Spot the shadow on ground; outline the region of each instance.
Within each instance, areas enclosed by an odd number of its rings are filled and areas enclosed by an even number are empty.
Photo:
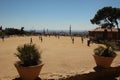
[[[23,80],[19,77],[17,78],[11,79],[14,80]],[[34,80],[43,80],[39,77]]]
[[[94,69],[94,72],[91,72],[83,74],[79,74],[65,78],[56,79],[59,80],[120,80],[120,79],[117,79],[115,78],[120,76],[120,66],[117,67],[113,67],[105,69],[104,69],[100,67],[96,67],[92,68]],[[39,77],[36,79],[34,80],[57,80],[55,79],[42,79]],[[11,79],[14,80],[23,80],[20,78],[14,78],[16,79]]]
[[[64,79],[60,79],[60,80],[118,80],[118,79],[116,79],[116,77],[120,76],[120,66],[117,67],[112,67],[107,69],[104,69],[99,67],[94,67],[95,72],[90,72],[90,73],[82,74],[80,75],[80,74],[74,76],[71,76],[72,77],[64,78]],[[120,80],[120,79],[119,80]]]

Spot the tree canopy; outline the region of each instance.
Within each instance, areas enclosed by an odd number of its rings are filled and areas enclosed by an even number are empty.
[[[90,20],[92,24],[101,25],[99,26],[106,27],[104,26],[109,27],[113,27],[117,26],[117,28],[119,28],[118,24],[120,21],[120,8],[119,8],[105,7],[103,8],[98,10],[93,19]]]

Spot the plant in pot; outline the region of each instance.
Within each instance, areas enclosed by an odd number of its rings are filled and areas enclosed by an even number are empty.
[[[95,50],[94,48],[94,53],[96,54],[93,55],[97,66],[100,67],[105,68],[109,68],[112,62],[116,56],[117,55],[110,46],[105,46],[107,47],[101,46],[97,47]]]
[[[38,76],[40,72],[43,65],[41,59],[41,52],[39,52],[35,45],[36,44],[25,44],[21,46],[18,46],[17,49],[18,53],[14,54],[21,60],[19,61],[18,61],[14,64],[21,78],[21,79],[26,80],[35,80]]]

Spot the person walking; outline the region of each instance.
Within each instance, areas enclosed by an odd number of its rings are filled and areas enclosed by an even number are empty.
[[[87,46],[90,46],[90,40],[87,41]]]
[[[74,44],[74,37],[70,38],[72,39],[72,44]]]
[[[43,39],[41,35],[41,42],[43,42]]]
[[[30,40],[30,44],[34,43],[33,42],[31,37]]]
[[[84,39],[83,41],[83,37],[81,37],[81,40],[83,44]]]

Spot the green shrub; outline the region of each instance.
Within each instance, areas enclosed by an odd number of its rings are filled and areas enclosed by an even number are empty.
[[[20,59],[22,67],[23,66],[29,66],[38,65],[36,64],[41,63],[41,59],[40,61],[41,57],[41,54],[40,56],[41,52],[39,52],[35,45],[36,44],[25,44],[21,46],[18,46],[17,49],[18,53],[16,54],[15,55]]]
[[[116,54],[112,49],[111,47],[107,47],[99,46],[98,48],[94,49],[94,51],[95,55],[107,57],[115,57],[116,55]]]
[[[2,32],[0,32],[0,38],[2,36]]]
[[[110,41],[106,40],[107,41],[103,41],[102,44],[106,45],[107,47],[111,47],[112,49],[118,51],[116,50],[120,50],[120,46],[119,42],[114,41]]]

